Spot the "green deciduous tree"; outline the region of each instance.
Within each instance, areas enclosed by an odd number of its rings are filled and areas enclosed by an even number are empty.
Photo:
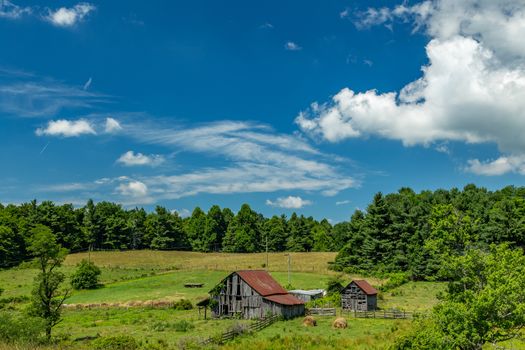
[[[76,271],[72,274],[71,279],[71,285],[73,288],[78,290],[83,289],[94,289],[100,286],[99,281],[99,277],[102,271],[94,263],[84,259],[77,265]]]
[[[488,252],[476,249],[469,249],[465,255],[452,258],[446,265],[451,281],[441,303],[434,308],[431,316],[416,323],[413,331],[399,339],[394,349],[447,349],[480,350],[486,344],[496,345],[500,342],[519,337],[525,324],[525,259],[522,250],[512,250],[506,245],[493,245]]]
[[[68,295],[68,291],[60,293],[60,286],[65,279],[65,275],[57,270],[61,265],[67,255],[68,251],[56,242],[56,238],[48,227],[41,225],[36,225],[36,227],[31,231],[32,235],[28,249],[35,261],[40,271],[35,279],[33,293],[33,297],[30,312],[32,315],[42,318],[45,322],[45,329],[46,337],[49,341],[51,337],[52,328],[61,321],[61,307]]]

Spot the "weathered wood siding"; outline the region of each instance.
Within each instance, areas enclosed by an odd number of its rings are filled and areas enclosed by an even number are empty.
[[[281,315],[286,318],[290,318],[304,314],[304,305],[295,305],[291,306],[278,304],[265,299],[235,273],[227,277],[225,281],[222,289],[217,296],[212,296],[217,302],[217,306],[211,311],[215,317],[227,316],[228,317],[239,316],[245,319],[262,318],[273,315]]]
[[[361,311],[372,311],[377,309],[377,295],[368,295],[361,290],[356,284],[352,282],[341,292],[341,305],[344,310]]]

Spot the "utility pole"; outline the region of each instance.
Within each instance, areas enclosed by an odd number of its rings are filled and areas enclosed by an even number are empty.
[[[269,264],[268,247],[268,233],[266,233],[266,270],[269,271]]]
[[[288,284],[291,285],[291,279],[290,275],[291,267],[291,256],[292,255],[288,254]]]
[[[284,255],[288,257],[288,286],[292,285],[291,284],[291,279],[290,275],[291,267],[291,255],[292,254],[288,253]]]

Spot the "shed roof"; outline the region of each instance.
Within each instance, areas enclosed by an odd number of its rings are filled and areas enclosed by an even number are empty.
[[[378,291],[373,287],[365,280],[354,280],[350,283],[355,283],[365,294],[370,295],[374,295],[378,293]]]
[[[267,271],[261,270],[242,270],[236,272],[240,277],[263,297],[271,295],[282,294],[287,294],[288,292],[276,281],[271,276]]]
[[[313,295],[324,294],[325,290],[323,289],[306,290],[302,290],[298,289],[296,290],[289,290],[288,293],[295,294],[309,295]]]
[[[272,295],[264,297],[264,299],[283,305],[299,305],[304,304],[304,302],[294,296],[289,294],[282,295],[278,294],[280,295]]]

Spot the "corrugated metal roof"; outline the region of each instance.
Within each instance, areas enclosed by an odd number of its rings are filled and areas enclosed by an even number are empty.
[[[378,293],[378,291],[373,287],[365,280],[354,280],[350,283],[355,283],[365,294],[370,295],[374,295]]]
[[[276,281],[271,276],[267,271],[261,270],[242,270],[236,272],[239,276],[262,296],[265,296],[279,294],[287,294],[287,291]]]
[[[288,294],[283,294],[285,295],[272,295],[264,297],[264,299],[283,305],[299,305],[304,304],[304,302],[292,295]]]
[[[323,289],[316,289],[312,290],[289,290],[288,293],[294,294],[313,295],[324,294],[325,290]]]

